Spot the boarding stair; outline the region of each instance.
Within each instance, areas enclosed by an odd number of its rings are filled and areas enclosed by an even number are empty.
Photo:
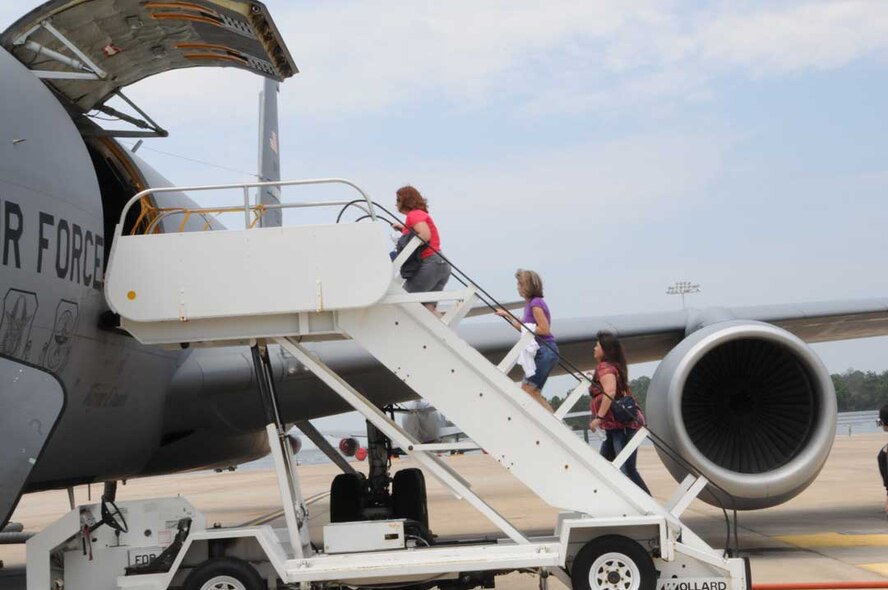
[[[245,196],[245,229],[144,235],[124,235],[122,224],[116,228],[105,286],[106,299],[121,318],[121,326],[143,343],[166,345],[256,345],[257,366],[268,361],[261,356],[268,344],[279,344],[430,473],[484,514],[517,546],[539,553],[551,550],[560,530],[582,522],[606,531],[646,530],[657,540],[656,555],[666,564],[681,555],[742,578],[742,562],[721,555],[680,522],[680,515],[707,483],[690,475],[665,507],[632,483],[618,468],[644,439],[644,431],[611,463],[576,436],[560,419],[583,392],[583,384],[574,391],[560,412],[551,415],[507,376],[531,334],[523,336],[497,367],[453,330],[477,303],[478,290],[473,284],[455,292],[405,293],[399,273],[400,264],[420,242],[417,237],[393,262],[388,254],[392,244],[382,223],[329,224],[252,229]],[[421,444],[306,347],[307,342],[350,338],[463,430],[473,443]],[[478,445],[546,503],[563,511],[554,537],[543,544],[533,541],[473,492],[470,484],[436,454],[441,451],[457,450]],[[310,554],[294,465],[286,458],[281,483],[288,523],[295,526],[290,540],[298,559]],[[285,426],[275,413],[274,391],[264,391],[273,453],[284,455]],[[163,189],[183,191],[216,190],[274,184],[280,186],[343,183],[360,191],[354,184],[334,179]],[[454,301],[442,318],[423,306],[423,302]],[[373,202],[362,192],[358,203],[372,222],[377,220]],[[344,201],[279,205],[297,207],[343,206]],[[325,575],[323,567],[313,565],[311,581]],[[120,217],[126,220],[127,210],[148,192],[134,196]],[[293,580],[306,562],[293,561]],[[367,566],[379,567],[378,557]]]

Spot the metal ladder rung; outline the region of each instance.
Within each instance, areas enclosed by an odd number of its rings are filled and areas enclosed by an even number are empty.
[[[554,414],[559,420],[563,420],[565,416],[576,404],[580,397],[589,391],[586,382],[582,382],[575,387],[564,401],[555,412]]]
[[[453,328],[472,310],[474,304],[477,299],[477,290],[474,285],[470,285],[463,291],[463,295],[460,301],[447,311],[442,318],[442,322]]]
[[[628,459],[637,449],[647,437],[649,432],[645,427],[641,427],[635,434],[611,463],[619,470]]]
[[[305,420],[295,422],[295,426],[327,456],[332,462],[338,466],[343,473],[358,473],[346,460],[315,427],[310,421]]]
[[[383,298],[380,302],[382,304],[395,304],[415,302],[432,302],[456,300],[462,300],[465,296],[465,291],[461,290],[459,291],[441,291],[425,292],[403,293],[390,293]]]
[[[698,477],[688,474],[681,483],[665,506],[667,510],[677,518],[682,514],[708,483],[708,480],[702,476]]]
[[[414,251],[422,245],[422,241],[418,236],[414,236],[394,259],[392,262],[393,275],[400,278],[400,270],[406,260],[411,256]]]
[[[523,331],[521,336],[516,343],[497,366],[500,371],[507,374],[513,369],[521,353],[535,336],[531,331]]]
[[[412,445],[408,450],[420,452],[438,452],[457,451],[476,450],[480,448],[475,442],[458,442],[456,443],[428,443]]]

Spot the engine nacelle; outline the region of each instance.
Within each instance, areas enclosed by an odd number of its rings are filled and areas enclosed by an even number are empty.
[[[828,457],[835,436],[836,420],[836,401],[833,383],[824,365],[810,347],[791,333],[766,323],[746,321],[724,321],[702,328],[686,338],[665,357],[654,374],[648,390],[646,414],[651,430],[658,435],[684,459],[696,467],[708,480],[728,493],[730,500],[713,485],[700,497],[711,504],[746,510],[770,507],[784,502],[800,493],[814,480]],[[688,471],[658,448],[661,459],[676,480],[681,481]]]
[[[338,446],[340,451],[344,456],[349,457],[353,457],[357,451],[360,447],[359,442],[355,438],[351,437],[341,439]]]
[[[410,435],[421,443],[434,442],[439,441],[441,436],[441,428],[444,424],[444,420],[439,412],[425,400],[420,399],[411,401],[404,404],[408,411],[404,415],[402,419],[402,426]]]
[[[290,444],[291,450],[294,455],[299,453],[303,446],[302,439],[297,435],[291,433],[287,435]]]

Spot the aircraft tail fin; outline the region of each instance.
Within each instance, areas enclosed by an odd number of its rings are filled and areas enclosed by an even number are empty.
[[[279,91],[279,82],[265,77],[263,89],[260,93],[259,142],[259,180],[263,182],[280,180],[280,160],[279,149],[277,96]],[[264,205],[280,204],[280,187],[265,187],[260,190],[257,199],[258,203]],[[269,209],[260,218],[260,227],[278,227],[282,225],[282,209]]]

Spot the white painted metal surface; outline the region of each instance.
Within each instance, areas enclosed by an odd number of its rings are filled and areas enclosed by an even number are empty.
[[[354,554],[330,555],[311,560],[293,560],[287,563],[287,576],[291,583],[314,581],[349,580],[360,578],[380,578],[398,576],[429,576],[451,572],[460,572],[559,566],[561,561],[557,543],[530,543],[525,545],[499,544],[452,547],[435,547],[422,549]]]
[[[522,331],[521,335],[516,343],[505,356],[497,366],[497,369],[503,373],[508,374],[516,365],[521,354],[535,337],[534,333],[530,331]]]
[[[182,497],[133,501],[119,504],[129,530],[118,535],[107,524],[96,528],[90,535],[92,542],[84,545],[81,533],[83,521],[101,522],[100,504],[85,505],[71,511],[27,541],[26,585],[28,590],[45,590],[51,587],[52,576],[50,558],[52,551],[61,550],[65,568],[65,587],[76,589],[106,588],[129,565],[140,549],[163,550],[175,540],[178,520],[190,517],[193,530],[205,529],[205,517]],[[88,549],[84,555],[84,546]]]
[[[671,513],[678,518],[690,505],[693,501],[705,487],[708,482],[704,477],[700,476],[694,480],[688,488],[687,491],[674,501],[670,501],[668,507]]]
[[[390,242],[382,228],[374,224],[342,224],[334,225],[228,231],[214,231],[125,237],[115,244],[105,288],[107,300],[114,311],[134,322],[170,322],[174,331],[175,324],[193,319],[231,318],[367,307],[373,305],[384,296],[391,283],[391,263],[387,253]]]
[[[638,448],[647,437],[649,432],[645,427],[641,427],[634,435],[612,462],[615,467],[621,468],[623,465]]]
[[[298,480],[298,475],[289,450],[289,442],[285,439],[286,433],[280,433],[274,424],[267,424],[266,430],[277,477],[289,540],[295,557],[300,558],[311,553],[311,548],[307,525],[308,516]]]
[[[463,432],[551,506],[601,516],[660,514],[678,531],[680,525],[663,507],[627,479],[608,461],[572,433],[565,425],[544,409],[506,376],[419,303],[405,303],[394,305],[380,305],[356,311],[344,310],[338,313],[339,327],[459,427]]]
[[[581,381],[571,392],[555,412],[556,418],[563,419],[572,409],[583,395],[589,392],[589,386],[587,382]]]
[[[366,521],[338,523],[326,525],[323,530],[324,552],[329,555],[347,553],[383,551],[406,548],[404,525],[404,519],[392,520]]]
[[[302,346],[287,339],[277,339],[277,342],[290,352],[300,362],[309,369],[358,412],[402,449],[409,449],[419,443],[380,410],[320,361],[311,356]],[[529,541],[500,514],[472,491],[469,483],[445,463],[435,456],[425,452],[413,453],[409,452],[424,469],[436,477],[458,497],[467,501],[514,541],[519,544],[525,544]]]

